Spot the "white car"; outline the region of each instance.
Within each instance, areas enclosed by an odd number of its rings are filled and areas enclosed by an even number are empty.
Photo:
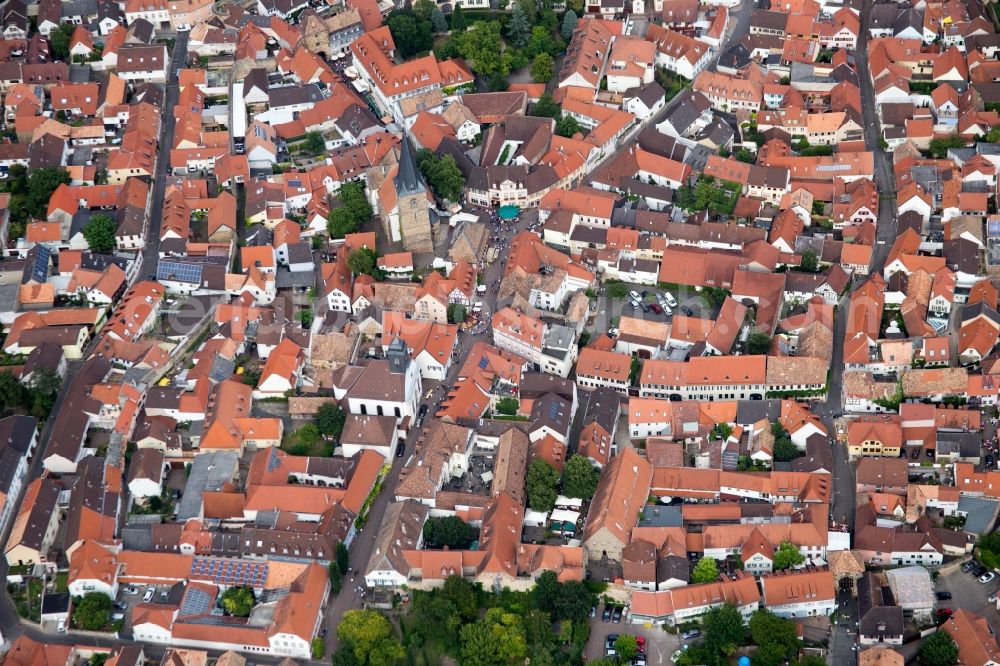
[[[143,602],[150,602],[154,595],[155,591],[155,587],[149,587],[146,591],[143,597]]]
[[[677,307],[677,302],[673,295],[669,293],[665,293],[664,296],[667,303],[672,307]]]
[[[58,620],[57,627],[57,633],[66,633],[66,620],[62,618]]]
[[[641,301],[641,297],[639,293],[638,292],[633,290],[629,292],[629,296],[632,300],[637,301]]]
[[[989,571],[979,577],[979,582],[983,584],[989,583],[996,578],[996,573]]]

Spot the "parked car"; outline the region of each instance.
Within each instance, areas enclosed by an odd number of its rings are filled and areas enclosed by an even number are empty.
[[[971,571],[976,568],[980,564],[974,560],[970,560],[962,565],[961,570],[966,573]]]
[[[682,312],[685,316],[691,316],[693,312],[691,308],[685,305],[680,308]]]
[[[952,593],[946,591],[936,592],[936,598],[941,601],[949,600],[952,599]]]
[[[978,579],[980,583],[985,584],[990,582],[996,578],[996,574],[992,571],[988,571],[982,575]]]
[[[405,454],[405,444],[399,444],[397,447],[396,456],[399,457],[403,457]]]
[[[673,295],[668,292],[664,294],[664,298],[671,307],[677,307],[677,302]]]
[[[138,593],[138,589],[136,587],[132,586],[126,586],[123,590],[124,594],[129,595],[134,595]]]
[[[639,293],[633,290],[629,292],[629,297],[634,301],[640,301],[641,297]]]
[[[619,637],[619,634],[611,633],[606,636],[606,647],[610,647],[613,646]]]
[[[419,409],[418,413],[420,417],[425,417],[428,411],[428,407],[426,404],[422,404]]]
[[[57,623],[57,629],[56,629],[58,633],[66,633],[66,619],[60,618]]]
[[[597,606],[593,606],[591,609],[590,614],[590,618],[595,618],[597,613]]]
[[[991,454],[987,454],[985,457],[985,466],[988,468],[993,468],[994,466],[994,458]]]
[[[917,448],[912,451],[911,458],[914,459],[918,459],[919,457],[920,450],[921,449]]]
[[[664,312],[663,308],[657,303],[652,303],[649,307],[653,312],[659,315],[663,314]]]
[[[644,636],[638,635],[640,636],[636,636],[636,640],[638,651],[641,655],[645,653],[646,640]]]
[[[989,571],[986,566],[979,565],[972,571],[972,575],[977,578],[983,575]]]
[[[700,629],[692,629],[682,633],[682,640],[689,640],[700,636]]]
[[[987,599],[989,603],[995,603],[997,599],[998,595],[998,591],[994,591],[994,592],[989,595],[988,595]]]
[[[155,591],[155,587],[149,587],[146,591],[143,597],[143,602],[150,602],[154,595]]]
[[[632,666],[646,666],[646,660],[644,655],[640,654],[634,658],[631,662]]]
[[[620,623],[622,618],[623,612],[623,607],[619,606],[615,606],[613,613],[612,620],[615,623]]]
[[[619,333],[620,332],[618,328],[610,328],[608,331],[608,336],[614,338],[618,337]]]
[[[610,621],[612,614],[612,610],[610,606],[606,605],[602,614],[602,621],[606,622]]]

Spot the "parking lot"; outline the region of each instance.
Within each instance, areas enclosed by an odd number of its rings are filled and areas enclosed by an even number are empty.
[[[670,308],[674,312],[658,314],[652,309],[645,311],[630,304],[629,298],[613,298],[608,296],[606,287],[602,288],[596,296],[597,306],[592,328],[594,335],[607,332],[611,327],[614,319],[625,316],[652,321],[671,321],[674,314],[686,315],[709,319],[714,319],[718,313],[718,308],[710,307],[704,298],[697,292],[692,289],[684,288],[662,289],[658,287],[626,284],[627,290],[637,292],[640,296],[645,292],[646,296],[641,299],[647,306],[657,303],[660,296],[668,293],[676,299],[677,307]]]
[[[623,610],[621,621],[617,623],[602,620],[605,606],[602,602],[597,609],[597,617],[591,620],[591,634],[585,649],[585,656],[588,660],[605,658],[606,641],[609,634],[644,636],[646,642],[645,649],[646,663],[650,665],[657,664],[671,664],[670,657],[679,647],[681,642],[678,635],[670,634],[658,626],[652,626],[628,624],[627,609]]]
[[[945,601],[940,601],[938,606],[955,609],[960,608],[979,614],[986,618],[995,633],[1000,631],[1000,617],[995,604],[988,601],[987,597],[997,592],[1000,587],[1000,576],[985,584],[981,583],[971,573],[967,573],[956,567],[955,569],[939,576],[935,588],[937,592],[946,591],[952,593],[952,599]]]
[[[121,586],[112,612],[116,617],[119,613],[124,616],[123,630],[130,625],[132,617],[132,609],[136,606],[143,603],[164,603],[167,599],[171,585],[151,585],[135,584]]]

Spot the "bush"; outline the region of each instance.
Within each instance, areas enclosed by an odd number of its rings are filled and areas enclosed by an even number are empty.
[[[74,626],[87,631],[98,631],[103,629],[107,626],[112,608],[112,600],[104,594],[99,592],[90,592],[83,597],[74,599],[72,619]]]

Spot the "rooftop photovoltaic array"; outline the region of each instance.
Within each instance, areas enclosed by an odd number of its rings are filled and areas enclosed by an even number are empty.
[[[158,280],[167,280],[184,282],[194,284],[200,284],[202,276],[202,265],[183,262],[167,261],[161,259],[157,267],[157,273],[156,275]]]
[[[230,559],[196,558],[192,562],[191,573],[193,578],[200,579],[209,579],[216,584],[229,585],[245,585],[253,587],[262,587],[267,577],[268,569],[267,563]]]

